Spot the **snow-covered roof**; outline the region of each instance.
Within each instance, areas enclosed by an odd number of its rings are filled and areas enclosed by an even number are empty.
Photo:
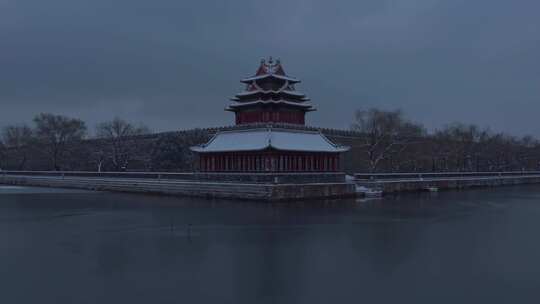
[[[310,103],[302,102],[293,102],[281,99],[279,100],[259,100],[244,102],[235,102],[230,105],[229,106],[226,110],[229,110],[233,108],[243,107],[248,106],[260,104],[280,104],[291,105],[291,106],[304,108],[309,111],[314,111],[315,109]]]
[[[301,81],[295,78],[283,75],[274,74],[268,73],[269,74],[258,75],[242,79],[241,82],[244,83],[249,83],[253,81],[261,80],[267,78],[274,78],[287,81],[290,83],[300,83]]]
[[[262,90],[246,91],[236,94],[235,97],[231,98],[232,101],[242,101],[247,99],[251,99],[259,97],[258,99],[273,99],[270,97],[279,97],[277,98],[295,102],[302,102],[311,100],[306,95],[300,92],[282,89],[278,90],[268,90],[266,91]],[[261,95],[268,98],[260,98]],[[290,98],[292,100],[287,100]]]
[[[284,93],[293,96],[302,97],[306,96],[306,95],[298,91],[294,91],[282,89],[278,90],[260,90],[244,91],[240,93],[236,94],[236,96],[240,97],[252,95],[261,93],[264,94],[277,94]]]
[[[283,90],[280,92],[294,96],[302,97],[306,95],[305,94],[297,91],[287,90]]]
[[[274,78],[287,81],[292,84],[301,82],[297,78],[287,76],[281,64],[280,60],[274,60],[271,56],[268,60],[262,59],[261,63],[254,76],[245,78],[240,81],[244,83],[249,83],[255,81],[267,78]]]
[[[255,151],[271,149],[286,151],[309,152],[320,152],[335,153],[348,151],[349,147],[340,146],[333,143],[320,132],[298,130],[265,128],[263,129],[254,129],[231,131],[218,132],[208,143],[200,146],[190,147],[193,151],[201,153],[216,152]]]

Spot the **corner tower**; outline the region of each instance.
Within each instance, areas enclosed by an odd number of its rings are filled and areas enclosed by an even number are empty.
[[[219,131],[205,144],[190,148],[199,155],[199,172],[251,172],[255,173],[268,172],[337,172],[341,170],[341,154],[350,148],[338,145],[323,135],[320,131],[306,130],[297,127],[305,124],[305,113],[314,110],[305,94],[296,91],[295,85],[301,81],[286,75],[280,61],[271,59],[262,61],[254,76],[243,79],[246,89],[232,98],[232,102],[226,110],[234,112],[236,116],[236,124],[244,127],[226,131]]]
[[[245,90],[237,94],[231,99],[232,103],[225,109],[235,113],[237,125],[264,123],[279,123],[305,125],[305,113],[316,110],[309,102],[309,98],[304,94],[296,90],[295,86],[301,81],[286,75],[280,60],[273,60],[271,56],[268,60],[262,60],[254,76],[242,79],[241,82],[245,84]]]

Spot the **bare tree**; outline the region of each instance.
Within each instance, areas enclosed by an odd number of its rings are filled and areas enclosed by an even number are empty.
[[[126,169],[134,154],[134,148],[133,141],[136,136],[138,136],[150,133],[149,128],[143,125],[136,126],[117,117],[110,121],[104,122],[99,124],[96,129],[97,137],[106,141],[107,149],[103,154],[110,158],[116,171],[120,171]],[[100,171],[104,159],[101,156],[101,160],[98,166]]]
[[[524,147],[519,147],[519,141],[515,137],[507,135],[503,133],[498,133],[491,136],[484,144],[486,148],[486,159],[489,165],[489,170],[505,171],[509,170],[522,169],[519,160],[519,150]]]
[[[540,142],[532,136],[528,135],[521,138],[517,140],[518,154],[519,160],[522,170],[526,170],[528,168],[532,168],[537,169],[538,161],[540,157],[538,151],[540,147]]]
[[[451,168],[458,171],[468,171],[479,170],[480,158],[484,158],[484,149],[488,146],[484,144],[489,141],[491,135],[489,130],[482,130],[475,125],[467,125],[459,123],[454,123],[444,127],[444,128],[435,132],[434,139],[437,143],[440,152],[445,158],[447,168]]]
[[[4,144],[6,155],[8,149],[14,152],[17,170],[24,170],[25,166],[27,162],[30,147],[34,142],[34,135],[32,129],[26,125],[22,124],[23,125],[13,125],[4,127],[2,131],[2,140]]]
[[[2,140],[0,140],[0,171],[2,171],[5,165],[7,152],[7,149]]]
[[[352,130],[362,133],[364,138],[364,145],[367,155],[369,170],[374,173],[382,161],[396,155],[403,151],[412,143],[417,141],[425,135],[425,129],[420,125],[404,119],[403,115],[401,111],[386,111],[373,108],[368,110],[358,110],[355,114],[355,120],[351,127]]]
[[[43,144],[55,170],[60,170],[60,162],[69,144],[70,144],[83,139],[86,134],[86,128],[85,123],[81,120],[60,115],[56,115],[47,113],[41,113],[34,118],[34,122],[36,126],[35,130],[38,140]]]
[[[105,163],[106,158],[105,153],[101,150],[94,152],[91,156],[93,161],[97,167],[97,172],[102,172],[104,161]]]
[[[193,171],[196,167],[196,161],[197,157],[195,153],[189,149],[190,147],[202,144],[208,141],[211,135],[205,130],[200,129],[196,129],[186,132],[173,132],[165,134],[162,134],[154,146],[152,153],[152,166],[154,170],[171,171]]]

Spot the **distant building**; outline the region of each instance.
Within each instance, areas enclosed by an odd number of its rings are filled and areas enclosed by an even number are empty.
[[[310,103],[306,95],[296,90],[295,86],[300,80],[287,76],[279,60],[274,61],[271,57],[268,61],[262,60],[260,66],[254,76],[240,80],[246,85],[246,89],[232,98],[232,103],[225,109],[235,113],[237,130],[219,132],[204,145],[193,147],[191,149],[199,154],[199,170],[205,172],[335,172],[341,170],[341,153],[347,151],[348,147],[339,146],[333,143],[320,132],[303,130],[297,126],[305,126],[305,113],[316,110]]]

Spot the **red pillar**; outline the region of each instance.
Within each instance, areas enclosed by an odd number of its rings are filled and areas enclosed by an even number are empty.
[[[289,153],[289,155],[287,155],[287,171],[290,171],[288,172],[292,171],[292,157]]]
[[[292,171],[293,169],[293,159],[291,155],[286,156],[288,157],[288,171]]]
[[[326,171],[330,171],[330,155],[326,155],[325,157],[326,161]]]
[[[224,155],[221,154],[219,158],[219,171],[223,171],[224,169]]]
[[[269,155],[265,155],[265,171],[269,171],[271,167],[271,159]]]

